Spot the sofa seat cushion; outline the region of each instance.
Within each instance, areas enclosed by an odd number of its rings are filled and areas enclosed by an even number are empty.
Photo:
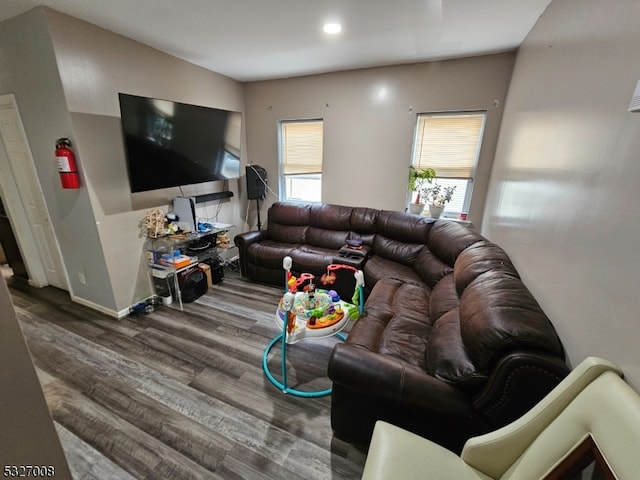
[[[443,315],[435,321],[428,340],[426,356],[427,371],[430,375],[455,385],[466,390],[478,390],[487,380],[486,375],[479,373],[471,361],[467,353],[461,336],[460,329],[459,309],[455,308]]]
[[[297,273],[310,273],[317,275],[325,272],[328,265],[332,264],[335,256],[338,254],[338,250],[334,249],[313,246],[307,244],[300,245],[290,251],[290,255],[293,261],[292,270]]]
[[[350,331],[346,343],[359,346],[373,352],[393,357],[424,372],[426,370],[425,359],[426,346],[431,329],[429,310],[430,289],[422,284],[407,282],[397,279],[388,278],[378,281],[365,305],[365,311]]]
[[[247,258],[248,262],[257,266],[265,268],[278,269],[283,271],[282,259],[300,246],[294,243],[282,243],[272,240],[265,240],[259,243],[254,243],[249,246],[247,250]]]
[[[379,281],[384,278],[392,278],[422,285],[426,288],[428,287],[414,269],[410,267],[382,257],[378,255],[374,255],[368,259],[364,266],[365,284],[371,288]]]

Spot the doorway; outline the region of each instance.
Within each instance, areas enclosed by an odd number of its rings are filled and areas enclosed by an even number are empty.
[[[2,270],[3,276],[16,277],[23,280],[28,280],[28,273],[23,259],[8,216],[1,197],[0,198],[0,267]]]
[[[0,196],[3,201],[5,214],[11,229],[9,236],[13,237],[17,245],[30,284],[37,287],[51,285],[65,290],[69,289],[66,273],[56,236],[54,232],[31,152],[15,98],[13,94],[0,95]]]

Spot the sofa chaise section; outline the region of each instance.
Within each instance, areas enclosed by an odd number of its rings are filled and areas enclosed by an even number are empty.
[[[468,438],[501,427],[526,412],[568,374],[563,346],[551,322],[524,284],[509,257],[502,249],[471,228],[453,221],[439,220],[398,212],[333,205],[278,202],[269,207],[267,229],[235,236],[240,252],[241,273],[251,280],[281,285],[283,280],[282,260],[285,255],[292,257],[294,274],[306,272],[321,276],[348,239],[359,239],[368,253],[361,263],[367,293],[364,312],[351,330],[346,341],[335,346],[327,369],[333,383],[331,421],[336,436],[366,448],[377,420],[384,420],[430,439],[457,453]]]

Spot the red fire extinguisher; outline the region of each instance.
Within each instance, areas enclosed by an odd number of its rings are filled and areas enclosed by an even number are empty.
[[[61,138],[56,141],[56,147],[55,154],[57,163],[57,167],[61,178],[62,187],[66,189],[75,189],[80,188],[80,182],[74,153],[71,149],[71,141],[67,138]]]

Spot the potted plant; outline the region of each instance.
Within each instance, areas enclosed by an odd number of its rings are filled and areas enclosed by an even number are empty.
[[[422,195],[427,200],[429,208],[430,216],[433,218],[439,218],[444,210],[446,204],[450,202],[457,186],[444,187],[436,182],[430,187],[423,188]]]
[[[430,184],[437,174],[433,168],[417,168],[413,166],[409,166],[410,170],[408,188],[409,192],[416,192],[415,200],[409,204],[409,209],[411,213],[417,214],[421,214],[424,208],[424,202],[421,201],[421,194],[424,188],[428,184]]]

